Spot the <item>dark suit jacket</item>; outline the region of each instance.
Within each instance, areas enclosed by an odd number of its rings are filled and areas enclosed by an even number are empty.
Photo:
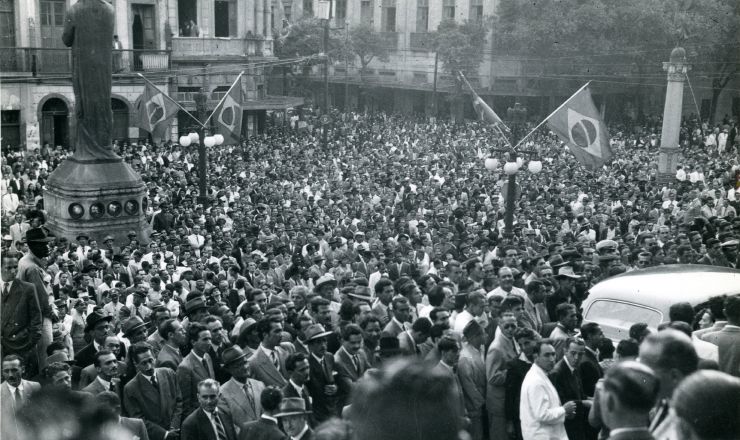
[[[182,412],[182,400],[175,373],[167,368],[156,368],[155,373],[158,383],[158,391],[148,379],[138,373],[124,388],[124,407],[128,416],[142,419],[147,427],[147,431],[151,440],[163,440],[165,435],[168,430],[180,428]]]
[[[523,381],[532,364],[517,358],[512,362],[507,371],[505,382],[505,399],[504,410],[506,421],[512,421],[520,434],[517,438],[521,438],[521,427],[519,411],[521,391]]]
[[[243,425],[238,437],[239,440],[288,440],[288,436],[283,433],[274,422],[261,418],[259,420]]]
[[[334,375],[336,371],[333,357],[327,353],[324,357],[324,367],[317,361],[313,355],[309,355],[310,375],[310,379],[306,385],[313,400],[313,414],[318,424],[330,418],[339,416],[341,409],[338,405],[338,395],[329,396],[324,393],[324,386],[331,384],[336,384]]]
[[[178,365],[182,362],[183,358],[179,351],[164,343],[157,357],[156,362],[156,367],[168,368],[173,371],[177,371]]]
[[[317,424],[313,415],[313,408],[312,404],[313,400],[306,386],[304,385],[300,394],[298,392],[292,384],[288,383],[282,390],[284,398],[292,397],[297,398],[302,398],[305,403],[306,411],[312,412],[309,414],[307,414],[307,420],[310,426],[315,427]]]
[[[84,368],[79,371],[78,388],[85,388],[90,384],[94,382],[97,377],[97,370],[94,366],[94,363]],[[126,375],[126,365],[124,361],[119,361],[118,369],[121,375]],[[122,383],[125,383],[127,380],[123,377],[121,377]]]
[[[132,436],[135,436],[139,438],[139,440],[150,440],[146,430],[146,426],[142,420],[135,418],[120,417],[120,425],[130,432]]]
[[[387,267],[389,278],[393,281],[395,281],[401,277],[405,276],[408,277],[414,277],[415,270],[413,265],[409,263],[405,262],[401,263],[401,267],[400,271],[397,263],[393,262],[388,264]]]
[[[111,391],[105,388],[99,380],[98,382],[97,377],[92,382],[82,389],[80,391],[92,394],[94,396],[101,393],[107,391]],[[121,386],[120,381],[114,385],[115,391],[114,391],[120,398],[121,394]]]
[[[208,372],[205,367],[196,357],[192,350],[183,360],[178,367],[176,372],[178,385],[182,396],[183,407],[183,415],[188,416],[199,407],[197,396],[197,387],[199,382],[208,378],[215,379],[212,360],[206,352],[202,359],[206,359],[209,366]]]
[[[41,328],[42,318],[41,311],[34,285],[20,280],[13,280],[7,296],[2,298],[2,307],[0,323],[2,327],[2,342],[3,354],[18,353],[23,354],[32,348],[41,337]]]
[[[583,392],[585,396],[593,397],[594,395],[596,383],[603,375],[602,369],[595,355],[587,349],[579,364],[578,369],[580,372],[583,388]]]
[[[577,368],[572,372],[566,363],[565,359],[560,359],[549,374],[550,379],[557,391],[561,401],[563,404],[569,401],[576,401],[577,405],[576,415],[574,418],[565,420],[565,426],[569,440],[585,440],[585,425],[588,423],[587,418],[587,412],[581,402],[585,397],[583,392],[583,388],[579,372]]]
[[[632,431],[621,433],[617,433],[617,435],[610,435],[606,440],[654,440],[654,436],[646,429],[643,431]]]
[[[218,440],[217,435],[210,420],[202,408],[198,408],[183,421],[181,432],[181,440]],[[224,411],[218,411],[218,415],[224,428],[227,440],[236,440],[237,438],[233,422],[230,415]]]
[[[359,350],[357,354],[359,362],[356,368],[348,352],[343,349],[339,349],[334,356],[334,362],[337,373],[336,381],[339,389],[338,391],[339,397],[338,408],[342,408],[348,404],[350,399],[354,383],[358,381],[369,367],[363,350]]]

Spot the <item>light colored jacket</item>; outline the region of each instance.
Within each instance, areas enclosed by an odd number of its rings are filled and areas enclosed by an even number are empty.
[[[557,391],[544,371],[534,363],[526,375],[522,384],[520,406],[520,414],[522,433],[523,438],[529,440],[568,440],[564,424],[565,418],[565,410],[560,401]]]

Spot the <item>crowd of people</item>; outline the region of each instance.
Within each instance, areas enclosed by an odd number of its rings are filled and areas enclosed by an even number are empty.
[[[79,234],[74,240],[50,236],[44,224],[43,188],[46,178],[69,154],[59,147],[5,154],[2,165],[2,438],[272,439],[630,439],[738,439],[740,430],[740,296],[716,297],[698,311],[677,297],[669,319],[656,330],[637,322],[623,341],[610,341],[597,323],[583,321],[581,306],[593,284],[621,273],[667,264],[699,264],[739,268],[740,188],[737,126],[729,119],[715,127],[686,120],[681,133],[681,160],[674,180],[659,182],[657,171],[660,120],[611,126],[613,162],[594,172],[581,167],[554,134],[541,131],[529,138],[525,149],[538,152],[520,163],[513,228],[506,229],[502,166],[486,168],[485,157],[507,158],[493,129],[475,121],[462,124],[404,115],[336,113],[328,135],[309,123],[298,128],[273,127],[240,143],[208,151],[207,194],[198,194],[197,148],[174,144],[122,143],[115,149],[142,177],[148,188],[148,231],[131,231],[125,241]],[[527,172],[527,159],[543,161],[542,172]],[[711,344],[716,355],[703,359],[699,344]]]

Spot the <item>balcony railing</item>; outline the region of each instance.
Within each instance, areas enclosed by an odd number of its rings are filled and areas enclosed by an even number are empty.
[[[71,73],[72,59],[71,50],[66,48],[18,48],[0,47],[0,70],[4,73],[30,73],[34,76]],[[111,59],[113,73],[138,72],[156,70],[167,70],[170,66],[170,58],[169,51],[161,50],[114,50]]]
[[[185,58],[216,58],[221,57],[272,56],[272,41],[257,37],[240,38],[196,37],[172,37],[172,54],[174,58],[182,59]]]
[[[433,33],[424,32],[422,33],[410,33],[409,45],[412,50],[434,51]]]

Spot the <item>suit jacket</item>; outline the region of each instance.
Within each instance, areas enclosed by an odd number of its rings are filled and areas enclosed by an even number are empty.
[[[42,318],[41,311],[34,285],[20,280],[13,280],[7,296],[2,298],[2,305],[0,323],[2,327],[2,342],[3,354],[18,353],[23,354],[32,348],[41,337],[41,328]]]
[[[98,375],[97,370],[93,364],[80,370],[79,376],[78,387],[80,389],[84,388],[94,382]],[[125,375],[126,371],[126,365],[124,361],[119,361],[118,369],[121,375]],[[125,378],[121,376],[122,382],[125,382]]]
[[[199,407],[199,403],[197,397],[197,387],[199,382],[208,378],[215,379],[213,365],[209,355],[206,352],[203,357],[209,365],[208,371],[200,360],[196,358],[195,353],[191,351],[183,360],[179,365],[176,372],[178,385],[182,396],[182,401],[183,415],[189,415]]]
[[[520,394],[523,381],[532,364],[517,358],[510,365],[507,371],[505,382],[505,417],[507,421],[512,421],[517,430],[521,429],[519,413],[519,408],[521,396]]]
[[[101,382],[97,380],[97,378],[85,387],[80,390],[83,392],[89,393],[94,396],[106,391],[110,391],[109,389],[105,388]],[[121,394],[121,385],[119,380],[114,385],[114,391],[120,398]]]
[[[303,386],[300,393],[296,389],[291,383],[288,383],[282,390],[284,398],[293,397],[298,397],[304,399],[306,411],[308,411],[311,413],[306,415],[307,420],[310,426],[315,427],[317,424],[314,417],[313,412],[313,400],[309,393],[306,385]]]
[[[561,402],[576,401],[577,405],[576,416],[573,418],[565,420],[565,427],[569,440],[586,440],[585,424],[587,424],[587,412],[581,402],[585,397],[583,392],[583,388],[578,367],[571,371],[565,359],[560,359],[549,374],[550,379],[555,387]]]
[[[168,368],[176,372],[178,367],[183,360],[183,358],[179,350],[172,347],[165,343],[162,347],[156,359],[156,367]]]
[[[276,369],[269,356],[259,347],[249,359],[249,364],[254,378],[262,382],[267,386],[275,386],[282,388],[288,383],[283,373],[286,371],[285,366],[285,360],[290,353],[286,349],[282,347],[275,347],[275,351],[279,361],[280,369]]]
[[[332,417],[338,417],[341,409],[338,406],[338,395],[330,396],[324,393],[324,386],[336,383],[335,378],[336,371],[334,359],[328,352],[323,358],[324,366],[317,360],[313,354],[308,355],[310,370],[310,378],[306,386],[313,400],[313,414],[317,422],[320,423]]]
[[[566,349],[565,344],[568,338],[574,336],[565,330],[566,329],[558,322],[548,337],[553,341],[553,345],[556,351],[556,359],[560,361],[563,357]]]
[[[393,282],[404,276],[409,277],[413,277],[415,271],[414,267],[409,263],[405,262],[401,263],[400,271],[397,263],[388,263],[387,268],[389,277]]]
[[[383,332],[395,337],[397,337],[406,330],[402,325],[399,325],[395,319],[391,319],[386,325],[383,330]]]
[[[219,440],[210,419],[202,408],[198,408],[183,421],[180,438],[183,440]],[[224,428],[227,440],[236,440],[237,437],[233,421],[228,412],[224,411],[218,411],[218,416]]]
[[[269,420],[261,418],[259,420],[243,425],[238,437],[239,440],[288,440],[289,437],[278,428],[277,424]]]
[[[369,366],[363,350],[359,350],[357,354],[358,366],[356,367],[351,357],[345,349],[339,349],[334,356],[334,362],[337,373],[336,379],[339,390],[339,408],[342,408],[349,403],[353,387],[355,382],[360,379]]]
[[[654,436],[646,429],[638,431],[631,431],[620,433],[619,432],[615,435],[610,435],[606,440],[655,440]]]
[[[488,349],[485,361],[487,385],[486,394],[486,405],[489,412],[500,416],[504,416],[505,398],[506,389],[505,386],[506,372],[508,363],[517,358],[516,348],[514,344],[514,340],[506,337],[503,332],[499,331],[490,345]]]
[[[132,438],[136,439],[138,436],[138,440],[149,440],[149,438],[146,430],[146,426],[142,420],[136,418],[120,417],[120,425],[126,430],[132,434]]]
[[[580,362],[578,368],[581,377],[583,388],[583,392],[585,396],[593,397],[595,392],[595,386],[599,379],[603,377],[603,371],[595,354],[587,349],[586,350]]]
[[[0,384],[0,398],[1,412],[3,420],[3,425],[7,424],[9,419],[15,420],[16,404],[14,398],[11,393],[10,388],[6,381]],[[22,380],[22,389],[21,394],[23,402],[27,402],[33,394],[41,389],[41,384],[23,379]]]
[[[94,364],[94,358],[97,351],[95,348],[93,341],[91,343],[82,348],[79,352],[75,354],[75,360],[78,366],[83,369],[86,367]],[[122,371],[126,371],[125,369]]]
[[[182,400],[175,372],[165,368],[156,368],[154,373],[158,383],[158,389],[154,387],[150,381],[139,373],[129,382],[124,386],[124,407],[128,416],[142,419],[146,426],[150,440],[163,440],[165,435],[168,430],[180,428],[182,412]]]
[[[421,353],[416,350],[420,350],[410,334],[406,331],[402,331],[397,337],[399,341],[399,347],[401,351],[404,356],[412,356],[418,358]]]
[[[718,346],[719,364],[721,371],[736,377],[740,377],[740,327],[728,324],[722,330],[705,335],[705,341],[712,343]]]
[[[232,378],[220,387],[219,408],[224,411],[230,414],[235,427],[240,427],[245,423],[258,420],[262,413],[262,409],[260,401],[261,394],[265,387],[263,383],[257,380],[251,379],[247,379],[249,388],[251,388],[251,395],[254,408],[250,403],[241,384]]]
[[[486,367],[481,353],[469,345],[464,343],[458,362],[457,373],[463,395],[466,412],[469,417],[481,417],[483,413],[483,408],[486,401],[485,396],[487,384],[486,377]]]

